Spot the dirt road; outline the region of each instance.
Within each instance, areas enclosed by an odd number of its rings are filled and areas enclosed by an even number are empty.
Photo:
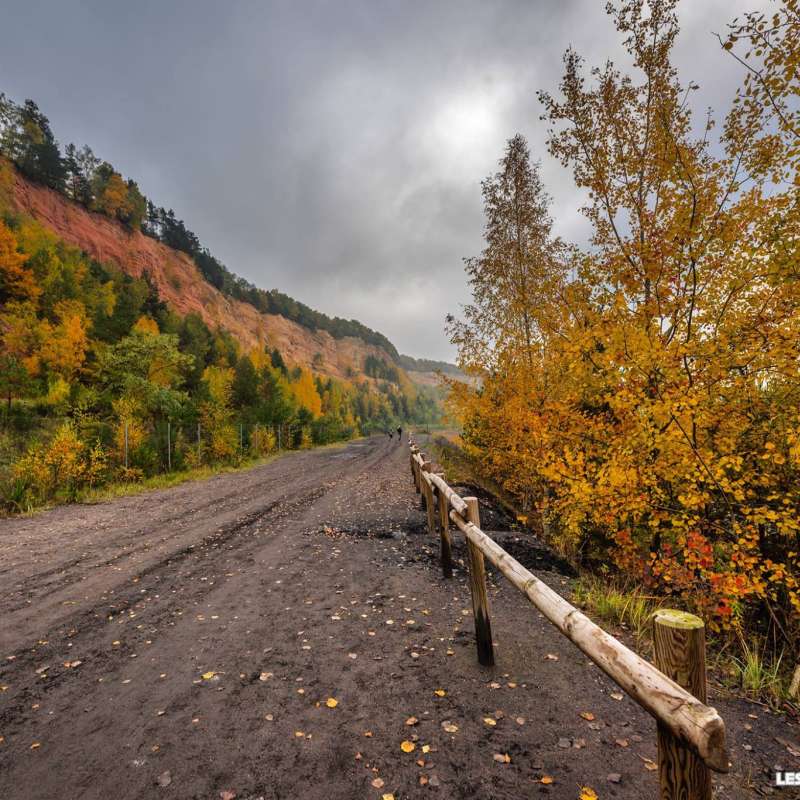
[[[0,799],[121,800],[131,798],[271,799],[408,798],[578,798],[582,786],[592,787],[602,799],[656,797],[654,725],[650,720],[557,632],[496,576],[490,589],[498,665],[490,670],[476,665],[468,588],[461,568],[449,582],[438,574],[435,540],[423,532],[423,518],[408,475],[406,446],[382,436],[341,447],[293,454],[253,470],[98,505],[59,508],[31,518],[0,522]],[[725,701],[711,693],[729,726],[734,770],[718,791],[725,800],[758,796],[748,783],[769,793],[774,765],[800,770],[787,748],[798,731],[760,706]],[[547,551],[511,532],[497,536],[553,586],[567,592],[569,581]]]

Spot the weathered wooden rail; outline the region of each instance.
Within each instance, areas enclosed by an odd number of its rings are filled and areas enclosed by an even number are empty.
[[[706,705],[705,642],[704,623],[696,616],[679,611],[659,610],[653,617],[655,666],[624,646],[535,576],[481,530],[477,498],[459,496],[446,482],[442,474],[432,472],[432,465],[410,437],[410,465],[416,491],[420,494],[430,534],[439,533],[443,576],[451,578],[453,569],[451,522],[465,535],[479,664],[490,666],[495,664],[484,561],[485,557],[556,627],[657,721],[658,763],[661,800],[712,800],[710,771],[728,772],[729,766],[724,723],[716,709]]]

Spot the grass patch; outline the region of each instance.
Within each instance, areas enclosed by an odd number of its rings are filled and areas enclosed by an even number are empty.
[[[171,488],[190,481],[206,480],[217,475],[248,470],[254,467],[269,463],[289,451],[282,451],[266,457],[250,460],[237,465],[204,466],[189,470],[155,475],[136,482],[125,482],[113,483],[81,492],[77,499],[77,503],[94,504],[118,498],[137,495],[149,491]]]
[[[761,699],[774,707],[779,707],[787,697],[787,693],[782,671],[783,654],[773,661],[768,660],[765,645],[761,647],[757,640],[749,641],[740,635],[741,655],[731,657],[729,671],[734,683],[734,687],[752,699]]]
[[[653,613],[663,605],[663,599],[643,594],[639,589],[614,584],[607,579],[584,574],[576,584],[574,590],[575,602],[606,623],[624,628],[634,635],[638,642],[651,638],[651,621]]]

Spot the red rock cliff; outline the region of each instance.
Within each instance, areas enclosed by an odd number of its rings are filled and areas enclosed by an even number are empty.
[[[226,297],[204,279],[191,258],[137,231],[131,232],[118,223],[100,214],[91,212],[54,191],[26,180],[15,171],[11,200],[16,209],[31,216],[68,243],[78,247],[100,262],[111,264],[138,278],[147,271],[155,283],[162,299],[180,314],[197,312],[211,328],[224,327],[247,349],[268,344],[279,349],[288,363],[310,366],[317,355],[314,371],[340,378],[346,377],[348,368],[361,372],[367,354],[374,354],[391,362],[391,357],[380,348],[351,337],[335,339],[325,331],[314,332],[281,316],[261,313],[249,304]]]

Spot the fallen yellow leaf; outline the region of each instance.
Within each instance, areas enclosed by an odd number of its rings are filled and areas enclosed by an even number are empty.
[[[552,776],[548,775],[543,775],[540,780],[539,782],[545,785],[549,785],[553,783],[554,783],[554,778]]]
[[[446,696],[446,691],[443,689],[436,689],[435,691],[434,689],[434,694],[440,697],[442,697]]]
[[[215,676],[216,672],[212,671],[208,671],[208,672],[203,673],[201,677],[205,680],[209,680]]]
[[[394,795],[391,793],[386,793],[382,795],[382,800],[395,800]]]
[[[334,708],[338,706],[338,702],[335,698],[331,697],[329,697],[326,701],[326,706],[329,708]]]
[[[486,725],[492,727],[496,726],[497,722],[496,720],[490,717],[487,717],[483,719],[483,720]]]
[[[404,740],[400,746],[401,750],[406,753],[409,753],[415,750],[416,745],[412,741]]]
[[[595,718],[594,714],[590,712],[584,711],[585,712],[581,712],[580,716],[584,719],[588,721],[593,721]]]
[[[459,729],[457,725],[449,721],[442,722],[442,727],[446,732],[451,733],[455,733]]]
[[[580,796],[579,800],[598,800],[598,796],[594,790],[587,786],[582,787]]]

